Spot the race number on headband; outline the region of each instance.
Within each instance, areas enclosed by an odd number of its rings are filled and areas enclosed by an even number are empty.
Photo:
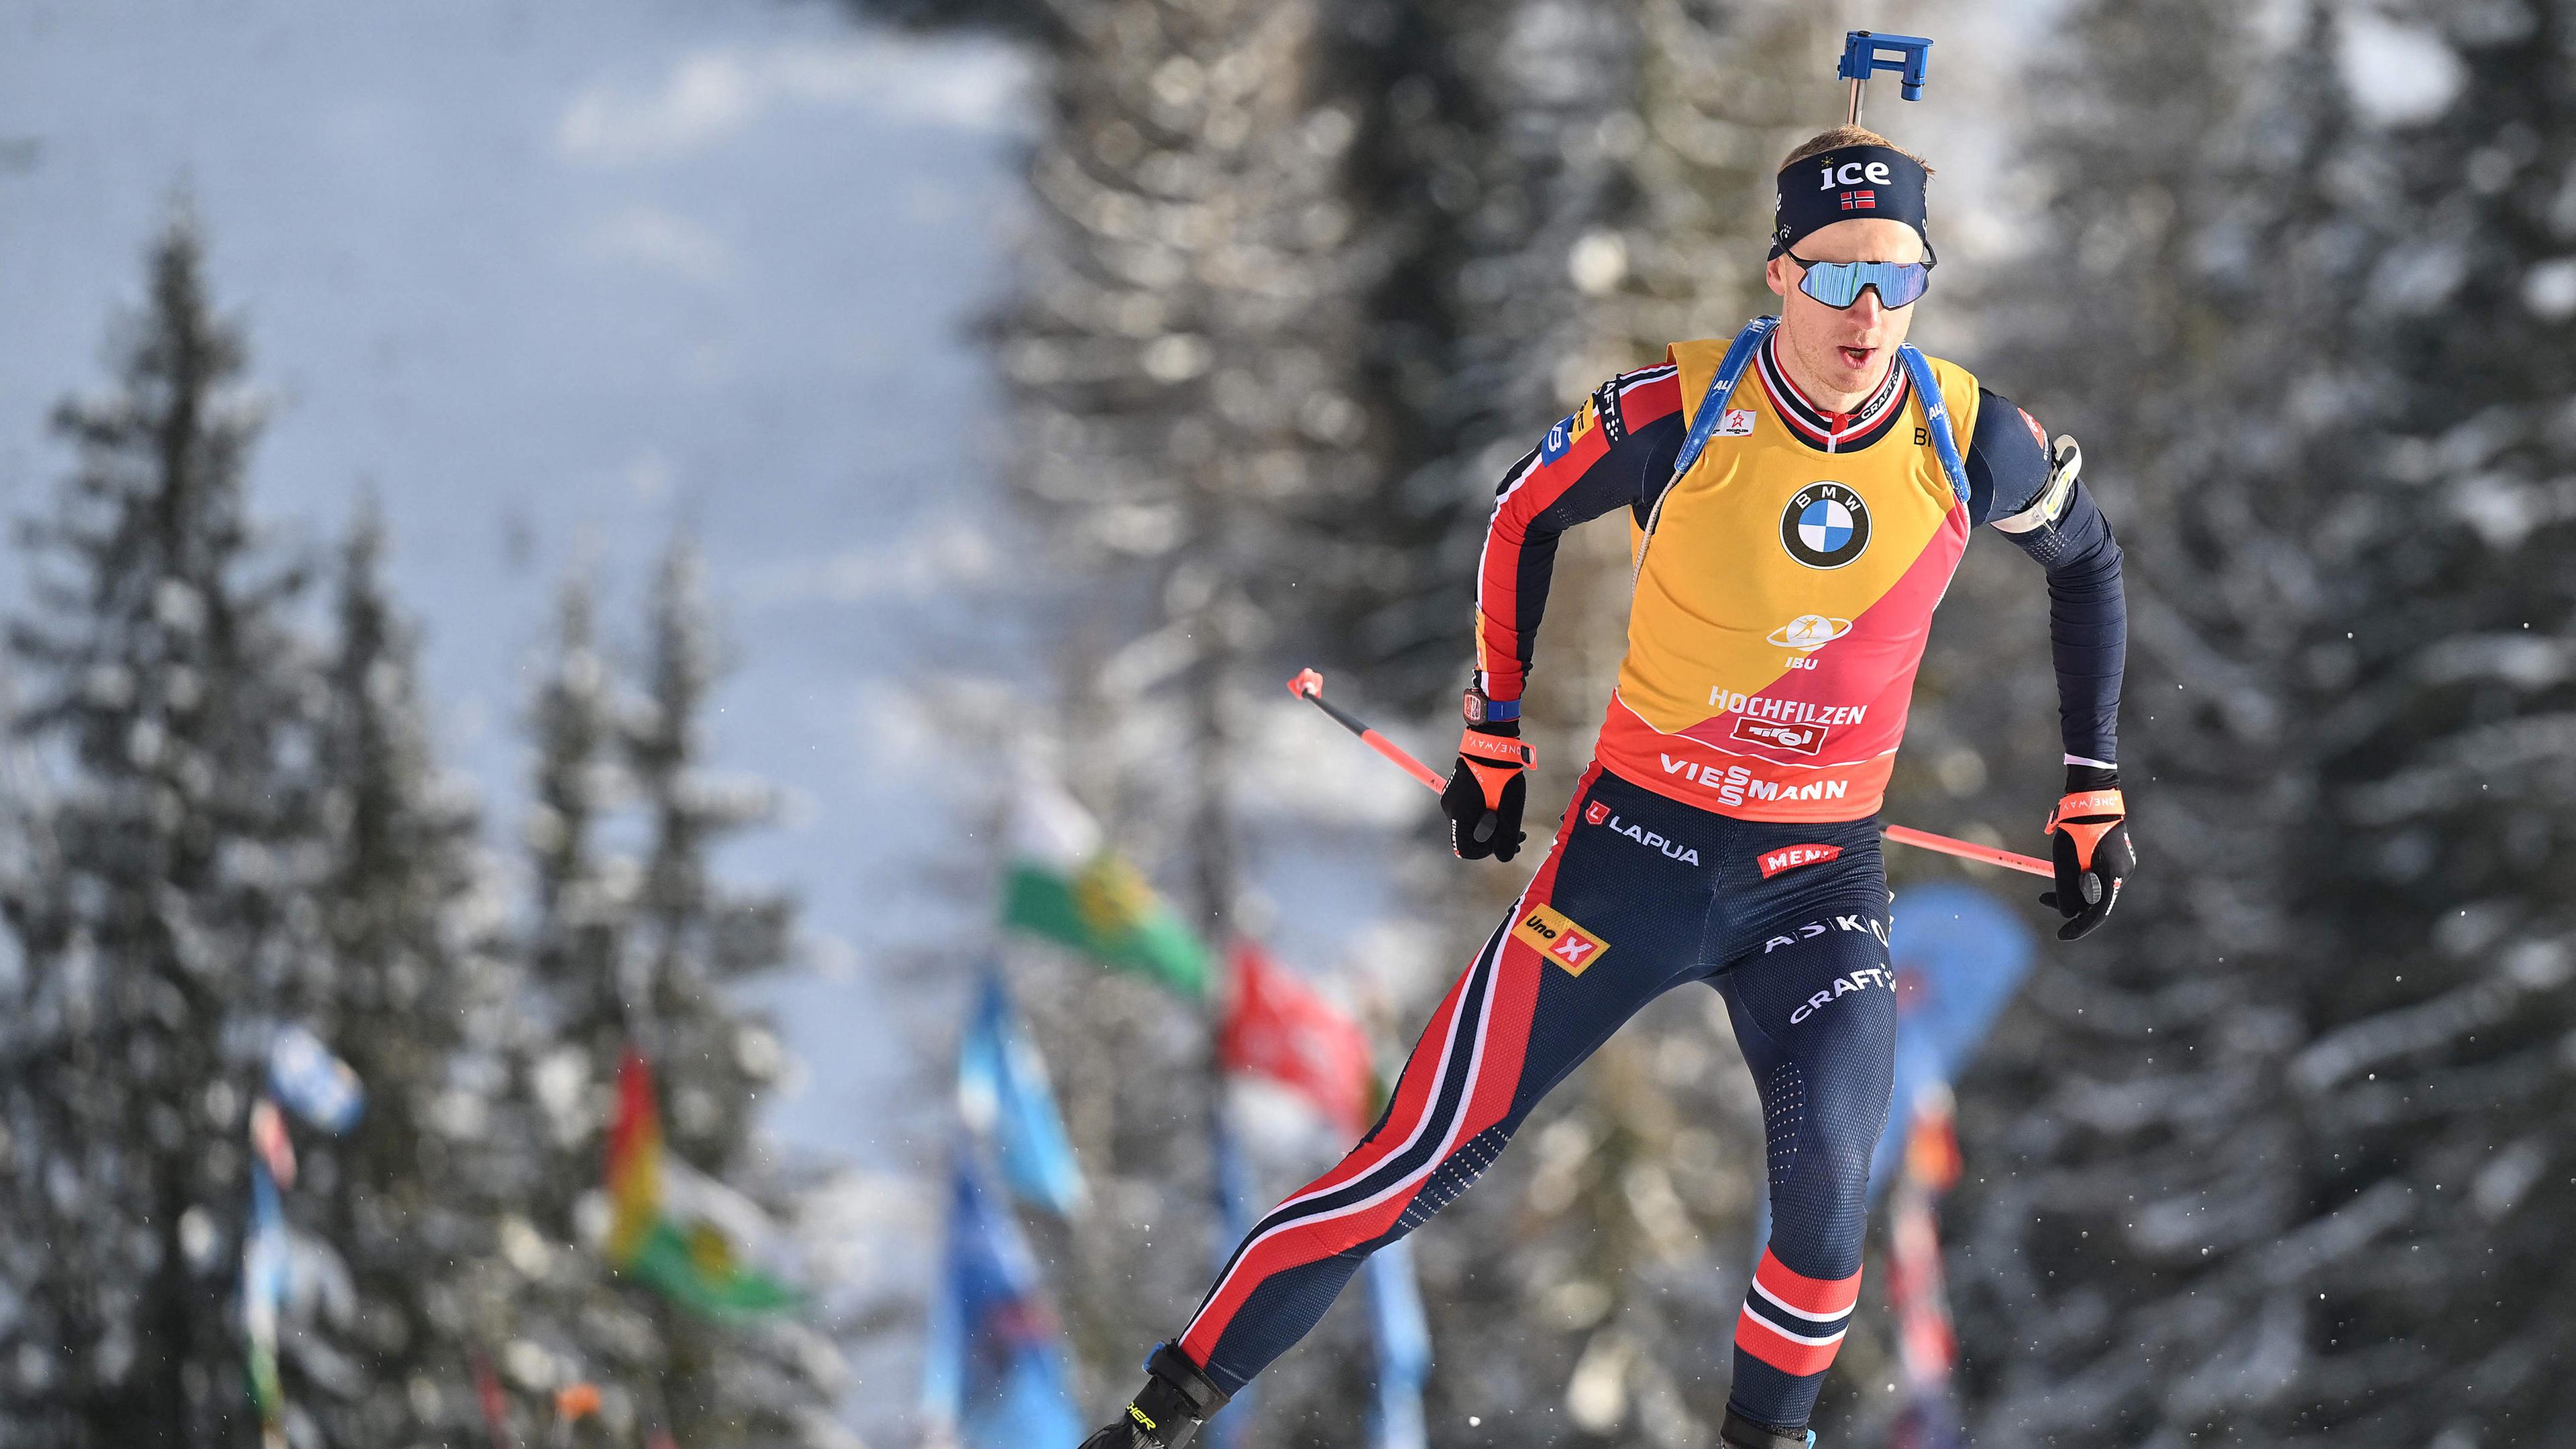
[[[1792,164],[1779,173],[1772,256],[1791,250],[1806,236],[1836,222],[1858,218],[1881,218],[1903,222],[1924,237],[1928,258],[1931,246],[1926,228],[1927,173],[1922,166],[1893,148],[1863,144],[1830,150]]]

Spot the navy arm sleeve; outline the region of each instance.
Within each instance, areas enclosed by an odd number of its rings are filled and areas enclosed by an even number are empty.
[[[2063,745],[2070,764],[2117,765],[2117,715],[2125,663],[2126,619],[2119,546],[2108,519],[2079,479],[2072,486],[2053,491],[2051,457],[2037,422],[2003,395],[1982,387],[1977,426],[1967,454],[1972,521],[1994,524],[2047,571],[2053,664],[2058,684]]]
[[[1642,521],[1669,478],[1684,434],[1677,369],[1666,365],[1620,375],[1604,385],[1509,470],[1499,486],[1478,570],[1476,638],[1478,687],[1492,700],[1520,698],[1536,632],[1545,608],[1559,538],[1567,528],[1625,507]]]

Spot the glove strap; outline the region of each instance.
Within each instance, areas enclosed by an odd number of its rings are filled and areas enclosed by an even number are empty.
[[[1525,742],[1511,736],[1470,729],[1463,733],[1458,749],[1459,754],[1470,761],[1526,769],[1534,766],[1534,750]]]
[[[1477,781],[1487,810],[1500,810],[1505,786],[1534,764],[1534,752],[1531,746],[1514,737],[1489,733],[1470,728],[1463,733],[1459,748],[1460,759]]]
[[[2050,813],[2043,833],[2058,830],[2062,822],[2089,816],[2125,817],[2124,795],[2117,789],[2071,793],[2063,796]]]
[[[2078,870],[2089,870],[2099,841],[2125,818],[2124,798],[2118,789],[2072,793],[2062,797],[2050,814],[2045,833],[2064,832],[2075,845]]]

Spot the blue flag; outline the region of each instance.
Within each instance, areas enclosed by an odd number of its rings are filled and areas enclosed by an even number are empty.
[[[924,1410],[934,1422],[954,1428],[964,1449],[1019,1449],[1079,1443],[1085,1432],[1069,1392],[1064,1355],[1053,1318],[1040,1297],[1037,1265],[1007,1207],[988,1190],[970,1144],[958,1144],[942,1279],[932,1310],[924,1386]]]
[[[1431,1345],[1408,1239],[1399,1239],[1379,1249],[1366,1263],[1370,1315],[1377,1349],[1377,1388],[1373,1449],[1427,1449],[1427,1432],[1421,1395],[1431,1362]]]
[[[1237,1244],[1249,1234],[1255,1222],[1255,1196],[1251,1167],[1230,1124],[1225,1098],[1221,1092],[1213,1105],[1210,1120],[1210,1143],[1215,1216],[1211,1245],[1216,1272],[1221,1276]],[[1229,1401],[1229,1412],[1210,1421],[1200,1442],[1210,1449],[1235,1449],[1253,1415],[1252,1407],[1258,1383],[1244,1385]]]
[[[1004,1180],[1018,1197],[1062,1216],[1070,1215],[1083,1197],[1083,1181],[1059,1116],[1042,1059],[1020,1026],[998,973],[987,973],[960,1049],[958,1092],[961,1112],[971,1129],[993,1143]]]
[[[317,1129],[336,1135],[353,1126],[364,1108],[364,1089],[355,1071],[331,1053],[309,1029],[291,1024],[280,1029],[272,1040],[267,1067],[271,1088],[276,1098]]]
[[[1941,882],[1905,889],[1896,902],[1891,942],[1899,1012],[1894,1095],[1887,1125],[1873,1153],[1871,1183],[1873,1198],[1885,1188],[1901,1159],[1918,1095],[1933,1087],[1947,1088],[1966,1068],[2030,967],[2034,950],[2032,932],[2020,916],[1986,892],[1970,886]]]

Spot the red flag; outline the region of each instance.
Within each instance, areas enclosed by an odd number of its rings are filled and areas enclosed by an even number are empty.
[[[1886,1288],[1897,1331],[1900,1364],[1910,1385],[1918,1391],[1937,1392],[1947,1384],[1957,1361],[1958,1349],[1946,1293],[1935,1201],[1959,1176],[1959,1156],[1948,1092],[1925,1093],[1917,1103],[1902,1171],[1892,1195]]]
[[[491,1437],[493,1449],[517,1449],[509,1424],[509,1403],[504,1390],[488,1359],[479,1352],[473,1356],[472,1365],[478,1401]]]
[[[1355,1134],[1367,1127],[1371,1057],[1365,1033],[1346,1013],[1276,962],[1259,945],[1238,940],[1231,953],[1230,991],[1219,1036],[1219,1060],[1227,1070],[1273,1081],[1301,1095],[1339,1129]]]
[[[249,1135],[254,1151],[267,1166],[274,1182],[281,1189],[291,1189],[296,1181],[297,1163],[283,1117],[272,1100],[263,1095],[254,1104],[249,1119]]]

